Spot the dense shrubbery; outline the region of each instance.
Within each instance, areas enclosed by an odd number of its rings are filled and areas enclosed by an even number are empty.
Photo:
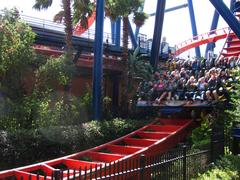
[[[213,118],[210,113],[209,115],[202,115],[201,118],[201,123],[199,127],[195,128],[192,132],[191,137],[190,135],[190,140],[192,144],[192,147],[198,149],[210,144],[211,133],[212,123],[214,122],[212,122],[214,118]]]
[[[23,129],[17,130],[13,133],[4,131],[0,131],[0,170],[16,166],[26,165],[34,162],[41,161],[65,155],[75,152],[90,148],[117,138],[131,132],[136,129],[141,127],[149,122],[144,121],[130,120],[126,120],[117,118],[109,121],[92,121],[73,126],[58,126],[44,127],[36,129],[26,130]]]
[[[227,155],[216,162],[216,165],[206,172],[198,177],[197,179],[200,180],[220,179],[228,180],[239,179],[240,177],[240,158],[239,156]]]
[[[50,126],[61,125],[68,125],[79,124],[83,121],[80,117],[88,117],[88,114],[82,114],[84,108],[89,105],[89,99],[80,100],[79,98],[71,97],[69,91],[60,92],[56,91],[56,87],[69,85],[75,70],[74,64],[67,59],[65,55],[57,58],[52,57],[48,58],[35,53],[32,47],[34,41],[35,35],[29,26],[19,18],[17,10],[13,9],[12,11],[4,10],[4,16],[0,16],[0,75],[1,79],[0,88],[0,130],[8,131],[12,132],[21,129],[31,129]]]

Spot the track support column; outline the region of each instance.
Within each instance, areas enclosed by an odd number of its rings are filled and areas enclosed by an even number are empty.
[[[162,31],[164,19],[165,10],[166,0],[158,0],[157,5],[155,20],[155,24],[153,38],[152,46],[151,51],[151,57],[150,61],[151,65],[155,68],[157,67],[158,59],[159,59],[160,45],[162,33]]]
[[[100,120],[102,115],[102,81],[103,71],[102,67],[103,55],[103,39],[104,19],[104,12],[105,0],[97,0],[96,3],[96,25],[95,32],[94,53],[94,58],[93,77],[93,98],[92,102],[93,112],[93,119],[96,120]]]
[[[197,30],[197,28],[196,23],[194,10],[192,0],[188,0],[188,5],[190,17],[191,24],[193,37],[194,36],[197,36],[198,35]],[[195,51],[196,57],[201,57],[200,47],[199,49],[199,47],[195,47]]]
[[[217,28],[218,23],[219,19],[219,14],[215,9],[212,22],[210,29],[210,31],[211,31]],[[206,49],[205,53],[205,57],[207,57],[207,54],[209,50],[214,50],[215,44],[216,43],[208,43]]]
[[[116,40],[116,21],[112,21],[111,19],[111,34],[112,44],[115,44]]]
[[[137,42],[135,38],[135,36],[133,32],[131,24],[128,18],[128,29],[131,41],[133,48],[136,49],[137,47]]]
[[[118,18],[116,22],[116,28],[115,41],[116,47],[120,48],[121,33],[121,18]]]

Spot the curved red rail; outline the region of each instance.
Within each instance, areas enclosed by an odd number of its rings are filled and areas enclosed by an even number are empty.
[[[191,38],[183,42],[176,45],[176,49],[175,56],[177,56],[186,51],[192,48],[194,48],[207,43],[214,42],[218,41],[218,40],[226,38],[229,32],[229,27],[224,27],[226,28],[218,29],[196,36]],[[233,34],[235,33],[231,33],[229,34]]]
[[[90,27],[91,27],[95,20],[96,16],[96,11],[94,11],[91,16],[88,17],[88,26],[87,28],[83,28],[80,23],[77,24],[74,29],[73,34],[73,35],[78,36],[79,36],[83,33]],[[94,3],[96,3],[96,0],[94,0]]]
[[[68,173],[70,172],[65,169],[75,170],[84,169],[86,168],[87,171],[92,167],[98,168],[100,166],[106,166],[106,163],[112,163],[118,160],[127,160],[133,159],[140,156],[140,154],[144,154],[146,156],[150,156],[158,154],[165,152],[176,145],[179,142],[185,138],[189,134],[192,121],[185,119],[156,119],[154,122],[135,131],[125,136],[105,144],[74,154],[49,161],[44,162],[32,165],[5,171],[0,172],[0,179],[6,179],[4,178],[14,177],[20,180],[24,179],[28,180],[30,175],[32,180],[35,179],[44,179],[44,176],[37,176],[36,171],[42,171],[47,176],[46,179],[51,179],[51,175],[58,170],[59,170],[59,166],[64,166],[63,172],[63,176],[67,177]],[[93,161],[91,162],[84,160],[84,156],[89,158]],[[112,166],[108,166],[108,171],[111,172]],[[79,171],[78,176],[83,173]]]
[[[95,20],[96,16],[96,12],[92,12],[94,13],[89,17],[88,18],[88,27],[87,28],[83,28],[80,24],[80,23],[77,24],[74,29],[73,34],[73,35],[78,36],[79,36],[83,33],[90,27],[91,27]]]

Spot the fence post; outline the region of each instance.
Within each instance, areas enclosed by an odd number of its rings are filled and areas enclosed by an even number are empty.
[[[61,178],[61,170],[56,170],[52,173],[54,173],[54,179],[56,180],[60,180]]]
[[[211,138],[211,158],[212,162],[215,162],[217,158],[218,159],[221,155],[224,155],[224,128],[222,127],[217,127],[219,128],[214,127],[213,129],[212,127]]]
[[[185,145],[182,146],[183,150],[183,180],[186,180],[187,178],[187,146]]]
[[[145,157],[142,153],[140,156],[140,180],[144,180],[144,176],[145,164]]]

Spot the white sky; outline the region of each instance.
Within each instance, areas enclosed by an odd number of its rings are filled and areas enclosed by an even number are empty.
[[[190,38],[192,34],[189,13],[188,8],[184,8],[179,10],[173,11],[165,14],[163,31],[162,38],[163,36],[167,37],[167,41],[172,46]],[[53,15],[57,13],[61,8],[60,4],[62,0],[53,0],[53,5],[48,10],[44,11],[37,11],[32,9],[35,0],[24,0],[26,1],[18,0],[0,0],[0,9],[3,9],[5,7],[9,8],[16,7],[18,8],[20,12],[22,11],[24,15],[27,15],[45,19],[52,20]],[[201,34],[209,31],[211,25],[214,9],[211,3],[207,0],[193,0],[194,7],[198,34]],[[140,33],[147,34],[148,38],[152,38],[153,34],[154,24],[155,17],[150,17],[142,28],[141,27]],[[145,6],[144,11],[147,13],[152,13],[156,11],[157,0],[145,0]],[[183,4],[187,3],[187,0],[166,0],[166,9],[172,7]],[[225,27],[227,26],[223,19],[220,17],[218,28]],[[107,19],[106,18],[105,32],[110,32],[110,27]],[[217,44],[216,52],[220,51],[222,47],[222,42]],[[194,49],[184,54],[187,55],[194,56]],[[205,46],[201,46],[201,53],[204,54],[205,50]],[[224,0],[224,1],[228,7],[230,3],[230,0]]]

